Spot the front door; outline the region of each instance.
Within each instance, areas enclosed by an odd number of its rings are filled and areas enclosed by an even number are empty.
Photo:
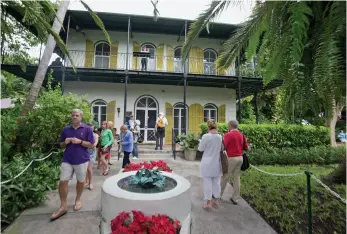
[[[136,104],[135,119],[139,120],[141,122],[140,125],[140,133],[143,138],[145,142],[151,142],[156,140],[155,137],[155,126],[157,115],[158,115],[157,110],[157,104],[155,100],[151,97],[144,97],[139,100],[138,100]]]

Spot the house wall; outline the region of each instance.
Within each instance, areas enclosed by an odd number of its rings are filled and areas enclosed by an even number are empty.
[[[102,99],[108,103],[112,101],[116,101],[116,109],[120,108],[119,118],[116,110],[114,115],[115,123],[115,127],[119,128],[123,124],[124,108],[124,84],[93,82],[65,82],[65,88],[64,86],[65,93],[74,93],[80,95],[87,95],[86,100],[90,103],[98,99]],[[225,114],[226,121],[236,119],[236,92],[232,89],[197,87],[187,87],[187,91],[186,102],[188,106],[188,112],[189,110],[189,106],[193,104],[199,104],[203,106],[208,103],[216,104],[217,108],[224,104],[226,105]],[[130,111],[134,113],[135,108],[134,105],[138,98],[144,95],[149,95],[155,98],[159,105],[159,111],[165,112],[165,104],[169,103],[173,105],[179,102],[183,102],[183,87],[179,86],[150,85],[140,84],[130,84],[128,86],[127,107],[127,111]]]
[[[95,44],[101,41],[106,41],[104,35],[101,30],[84,30],[83,33],[70,29],[68,43],[68,48],[73,51],[72,54],[73,59],[75,60],[76,66],[84,66],[85,55],[84,51],[86,50],[86,40],[90,40]],[[167,47],[171,46],[174,48],[181,46],[183,46],[184,41],[184,37],[181,36],[180,41],[177,43],[178,35],[167,35],[144,33],[133,33],[133,37],[130,41],[129,48],[129,53],[132,54],[133,52],[133,42],[137,42],[140,46],[146,43],[152,44],[156,47],[160,44],[164,44],[164,52],[163,57],[167,56]],[[108,31],[112,42],[117,41],[118,43],[118,52],[117,67],[121,68],[125,68],[126,57],[127,47],[127,32]],[[193,46],[193,47],[197,47],[203,50],[212,49],[218,54],[221,48],[222,40],[215,39],[201,38],[197,38]],[[228,69],[228,74],[235,75],[235,69],[234,65]],[[133,69],[132,59],[130,56],[129,61],[129,69]],[[166,64],[167,62],[165,58],[163,61],[164,70],[166,70]]]

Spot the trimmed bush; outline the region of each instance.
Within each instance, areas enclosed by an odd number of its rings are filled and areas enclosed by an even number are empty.
[[[315,146],[324,145],[329,145],[329,129],[325,127],[310,126],[300,125],[286,125],[264,124],[256,124],[244,125],[239,125],[239,129],[247,138],[253,149],[283,148],[310,148]],[[218,123],[218,130],[221,134],[225,134],[228,130],[227,123]],[[203,134],[207,133],[207,127],[205,123],[200,125],[201,133]]]
[[[301,148],[284,148],[280,149],[276,148],[262,149],[251,149],[247,154],[249,158],[251,164],[258,165],[288,165],[311,164],[326,165],[331,164],[340,163],[345,156],[346,152],[346,147],[342,146],[337,147],[323,146],[316,146],[309,149]]]

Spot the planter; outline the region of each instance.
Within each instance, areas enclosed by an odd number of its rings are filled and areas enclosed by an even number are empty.
[[[187,148],[186,150],[185,148],[184,155],[186,160],[189,161],[194,161],[196,158],[196,153],[197,151],[195,149],[191,148]]]

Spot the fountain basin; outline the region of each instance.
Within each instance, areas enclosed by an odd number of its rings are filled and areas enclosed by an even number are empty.
[[[162,172],[163,176],[169,178],[177,183],[174,187],[167,191],[152,193],[129,192],[119,186],[119,182],[131,176],[136,174],[136,171],[132,171],[118,174],[106,179],[102,187],[101,202],[101,212],[104,222],[110,224],[111,220],[115,218],[119,213],[125,211],[138,210],[142,211],[145,215],[165,214],[174,219],[177,219],[182,222],[187,219],[191,211],[190,190],[191,186],[189,181],[183,177],[173,173]]]

